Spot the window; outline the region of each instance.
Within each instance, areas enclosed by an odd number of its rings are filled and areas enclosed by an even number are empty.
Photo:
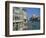
[[[16,20],[20,20],[20,17],[16,16],[15,19]]]
[[[24,22],[26,22],[26,19],[24,19]]]

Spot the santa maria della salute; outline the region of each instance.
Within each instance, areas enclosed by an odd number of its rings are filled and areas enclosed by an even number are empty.
[[[20,30],[27,29],[27,24],[26,26],[27,22],[27,15],[25,11],[24,12],[23,8],[14,7],[13,10],[13,30]]]

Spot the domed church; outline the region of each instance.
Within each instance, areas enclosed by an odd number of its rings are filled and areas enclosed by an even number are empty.
[[[13,7],[13,30],[22,30],[27,28],[26,23],[27,25],[27,15],[25,11],[24,12],[23,8],[17,7]]]

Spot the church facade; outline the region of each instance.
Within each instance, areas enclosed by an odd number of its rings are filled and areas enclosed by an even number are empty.
[[[27,28],[27,24],[26,26],[27,22],[27,17],[26,13],[23,9],[23,8],[14,7],[13,10],[13,30],[23,30]]]

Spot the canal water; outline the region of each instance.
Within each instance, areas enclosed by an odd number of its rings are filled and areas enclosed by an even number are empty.
[[[28,30],[40,30],[40,21],[34,21],[32,22],[31,20],[29,23],[28,21],[27,27],[28,25]]]

